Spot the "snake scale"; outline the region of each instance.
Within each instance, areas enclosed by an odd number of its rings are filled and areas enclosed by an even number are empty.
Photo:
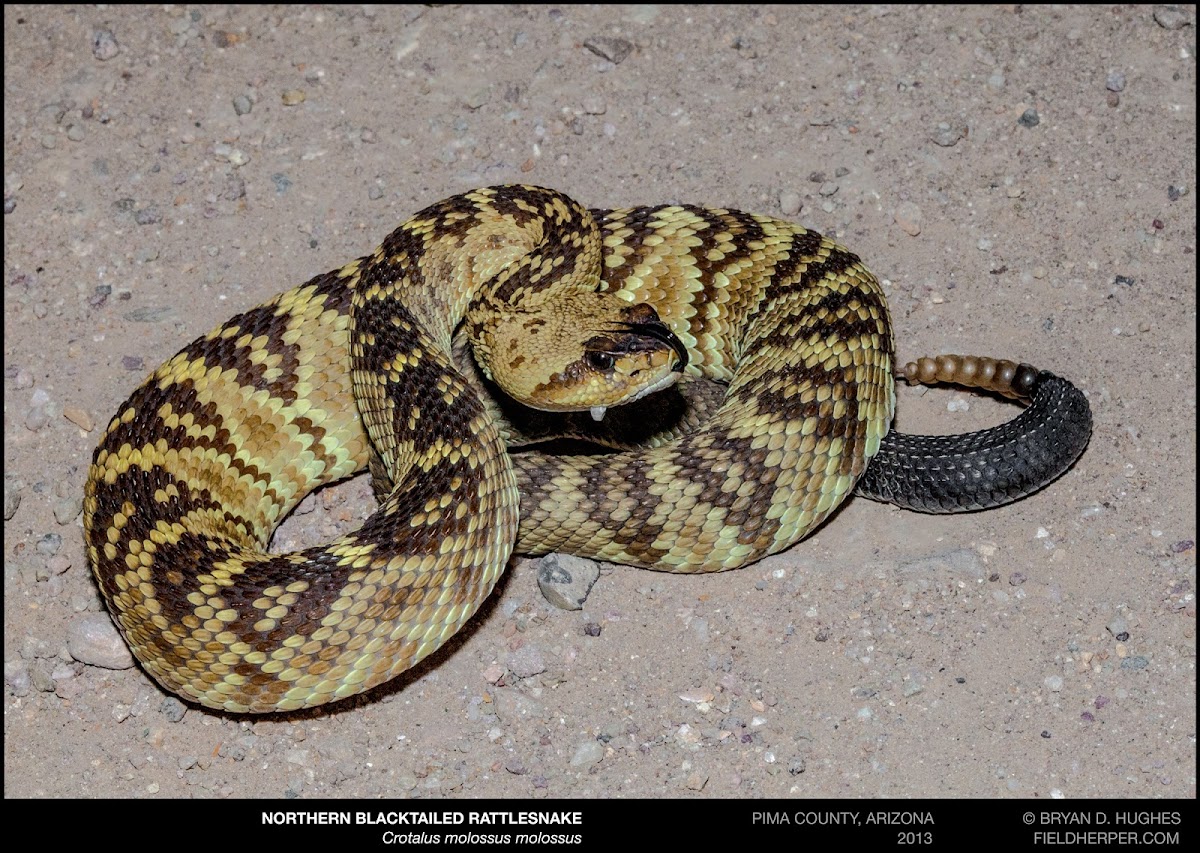
[[[788,547],[812,531],[854,490],[930,512],[993,506],[1034,491],[1069,467],[1091,435],[1087,399],[1068,382],[1023,365],[951,356],[908,366],[915,382],[953,381],[1033,401],[1015,420],[983,433],[937,439],[888,434],[895,403],[892,330],[882,287],[855,255],[815,232],[762,215],[679,205],[589,211],[558,192],[524,185],[478,189],[437,203],[403,223],[372,253],[237,315],[160,366],[122,406],[101,438],[85,486],[84,521],[87,550],[97,583],[120,631],[146,671],[166,689],[207,706],[234,712],[287,711],[347,697],[391,679],[434,651],[466,622],[493,588],[512,552],[564,551],[659,570],[687,572],[729,570]],[[310,490],[369,467],[380,505],[359,531],[293,554],[265,551],[276,525]],[[549,433],[548,421],[563,434],[589,436],[609,449],[584,453],[508,452]],[[612,438],[622,426],[642,435]]]

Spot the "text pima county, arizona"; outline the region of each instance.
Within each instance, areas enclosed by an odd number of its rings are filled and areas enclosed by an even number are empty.
[[[413,812],[357,812],[355,823],[362,825],[457,825],[465,823],[475,825],[582,825],[582,812],[507,812],[501,811],[473,812],[443,812],[439,813]]]

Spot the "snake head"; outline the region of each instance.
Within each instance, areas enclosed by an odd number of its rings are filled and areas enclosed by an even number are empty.
[[[588,407],[595,421],[601,420],[608,406],[632,402],[673,384],[688,364],[688,351],[684,344],[658,316],[654,308],[648,304],[642,303],[624,310],[630,319],[618,321],[606,332],[595,335],[585,342],[583,360],[596,377],[596,381],[613,390],[597,397],[614,398],[621,395],[617,402],[593,404]],[[620,389],[627,389],[622,395]]]
[[[476,344],[476,352],[486,373],[511,397],[532,408],[548,411],[590,411],[598,421],[609,407],[628,403],[674,384],[688,363],[688,350],[648,303],[631,304],[605,293],[580,295],[570,310],[542,310],[500,319],[481,335],[482,345]]]

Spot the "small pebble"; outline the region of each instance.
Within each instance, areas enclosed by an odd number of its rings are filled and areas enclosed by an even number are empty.
[[[1164,5],[1155,7],[1153,14],[1154,20],[1162,27],[1169,30],[1178,30],[1188,25],[1190,22],[1188,13],[1181,7],[1176,5]]]
[[[464,104],[471,110],[477,110],[489,102],[491,97],[490,89],[487,87],[481,87],[468,94],[464,100]]]
[[[139,225],[147,225],[158,224],[162,222],[162,215],[155,206],[151,206],[135,211],[134,216],[135,222]]]
[[[545,661],[541,652],[536,646],[526,644],[508,656],[506,663],[509,671],[519,678],[528,678],[546,671]]]
[[[792,190],[783,190],[779,196],[779,204],[781,212],[786,216],[794,216],[798,214],[801,208],[801,197],[799,193]]]
[[[581,610],[588,595],[599,577],[599,565],[593,561],[567,554],[550,554],[538,561],[537,573],[539,589],[550,604],[562,610]]]
[[[1115,71],[1108,74],[1106,80],[1106,88],[1112,92],[1120,92],[1125,89],[1127,82],[1125,74],[1119,71]]]
[[[40,538],[35,547],[38,553],[48,556],[52,556],[58,552],[62,545],[62,536],[57,533],[47,533]]]
[[[4,479],[3,510],[4,520],[8,520],[13,517],[21,504],[24,482],[13,474],[5,474]]]
[[[616,65],[624,61],[633,49],[633,44],[626,39],[606,36],[593,36],[588,38],[583,42],[583,46],[593,53],[606,59]]]
[[[504,667],[497,663],[493,662],[482,673],[485,680],[489,683],[495,685],[503,678],[507,671]]]
[[[922,223],[922,213],[920,208],[914,203],[907,201],[901,203],[896,209],[893,216],[895,223],[906,233],[914,237],[920,234]]]
[[[1110,634],[1115,638],[1121,635],[1128,636],[1129,628],[1127,621],[1122,616],[1118,615],[1109,621],[1106,627]]]
[[[227,49],[235,46],[245,40],[245,37],[239,33],[221,30],[216,30],[213,34],[213,42],[218,48]]]
[[[169,31],[174,35],[183,35],[192,29],[193,21],[189,15],[183,15],[170,20],[167,25]]]
[[[226,177],[224,190],[222,196],[229,201],[236,201],[246,196],[246,187],[244,179],[240,175],[232,174]]]
[[[63,416],[86,432],[91,432],[94,426],[91,416],[88,412],[78,407],[72,406],[66,406],[63,410]]]
[[[78,497],[70,497],[66,498],[60,498],[54,501],[54,520],[60,524],[69,524],[75,520],[79,515],[79,510],[83,510],[83,499]]]
[[[711,691],[703,688],[694,688],[679,694],[679,698],[686,702],[696,704],[712,702],[715,697]]]
[[[103,29],[92,32],[92,51],[95,58],[101,61],[106,61],[113,58],[119,54],[120,47],[114,34],[110,30]]]
[[[283,91],[281,97],[281,101],[284,106],[293,106],[303,103],[306,99],[306,94],[304,90],[294,89]]]
[[[1040,122],[1040,117],[1036,109],[1032,108],[1028,108],[1021,115],[1017,123],[1022,126],[1028,128],[1036,127]]]
[[[967,137],[968,129],[965,125],[958,123],[952,124],[944,122],[939,122],[930,138],[935,144],[941,147],[951,147],[955,145],[961,140]]]
[[[175,316],[175,311],[172,307],[164,306],[155,307],[148,306],[136,309],[126,313],[124,318],[132,322],[159,322],[171,318]]]
[[[30,682],[32,687],[39,692],[49,693],[54,691],[54,683],[51,677],[50,667],[46,661],[38,661],[30,670]]]
[[[21,654],[24,659],[38,659],[52,657],[57,653],[57,649],[52,649],[49,642],[34,636],[30,635],[23,638],[21,648]]]
[[[107,614],[84,614],[75,619],[70,625],[67,644],[69,653],[74,660],[90,665],[117,670],[127,669],[134,666],[134,658]]]
[[[69,700],[77,698],[82,694],[82,686],[78,680],[79,674],[73,664],[64,661],[56,665],[50,675],[54,685],[54,691],[60,698]]]
[[[607,103],[601,98],[593,96],[584,98],[582,102],[582,108],[585,113],[591,115],[601,115],[607,112]]]
[[[4,673],[5,683],[10,694],[17,697],[27,696],[31,688],[31,679],[29,667],[25,661],[18,659],[10,660],[4,663]]]
[[[245,95],[239,95],[232,99],[232,104],[236,115],[240,116],[248,114],[252,111],[253,103],[249,97]]]
[[[590,767],[603,759],[605,750],[604,745],[592,739],[583,742],[577,746],[569,762],[571,767]]]
[[[1060,692],[1063,688],[1064,682],[1061,676],[1053,675],[1055,676],[1049,676],[1043,681],[1046,688],[1052,692]]]

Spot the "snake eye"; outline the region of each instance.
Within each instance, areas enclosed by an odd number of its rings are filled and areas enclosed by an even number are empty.
[[[585,353],[585,358],[588,364],[593,368],[600,371],[608,371],[614,366],[614,357],[609,353],[601,351],[589,351]]]

